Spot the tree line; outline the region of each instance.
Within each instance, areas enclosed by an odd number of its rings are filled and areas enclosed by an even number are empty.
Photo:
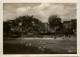
[[[31,16],[27,15],[28,16],[21,16],[13,20],[3,21],[3,37],[19,37],[23,35],[31,36],[32,35],[47,35],[60,34],[66,34],[64,35],[74,34],[76,29],[76,22],[71,23],[71,28],[68,27],[68,28],[65,27],[70,25],[69,24],[65,26],[64,27],[64,23],[62,23],[61,18],[56,15],[52,15],[48,18],[48,22],[44,23],[46,22],[41,22],[39,19],[35,18],[33,17],[35,16]]]

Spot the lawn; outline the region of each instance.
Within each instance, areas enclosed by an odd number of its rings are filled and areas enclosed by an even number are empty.
[[[4,42],[3,47],[3,53],[6,54],[76,54],[77,52],[77,40],[74,38],[63,39],[61,38],[56,39],[50,38],[19,38],[15,39],[11,39],[2,41]]]

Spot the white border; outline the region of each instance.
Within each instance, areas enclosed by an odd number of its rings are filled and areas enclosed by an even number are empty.
[[[24,3],[33,2],[36,3],[34,2],[45,3],[52,3],[50,2],[55,3],[77,3],[78,0],[3,0],[3,3],[17,3],[15,2],[20,3]]]
[[[1,56],[2,57],[12,57],[10,56],[17,57],[24,57],[22,56],[26,57],[30,57],[31,55],[31,57],[40,56],[54,56],[52,57],[59,56],[65,56],[63,57],[68,56],[80,56],[80,38],[79,34],[80,30],[79,31],[80,27],[80,24],[79,26],[80,22],[79,23],[80,19],[80,16],[79,18],[80,12],[79,14],[80,10],[79,12],[80,4],[80,0],[2,0],[4,1],[0,1],[0,28],[1,26],[0,31],[0,46],[1,50],[0,48]],[[14,55],[16,54],[12,55],[7,55],[9,54],[5,55],[3,53],[3,3],[77,3],[77,7],[78,5],[77,10],[77,54],[18,54]]]

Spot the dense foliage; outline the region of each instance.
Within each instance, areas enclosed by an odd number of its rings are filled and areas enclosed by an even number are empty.
[[[70,27],[67,25],[64,26],[64,25],[65,24],[61,22],[61,18],[60,18],[56,15],[51,15],[49,18],[48,22],[46,23],[41,22],[39,19],[32,17],[34,16],[30,16],[26,15],[28,16],[22,16],[17,18],[13,20],[4,21],[3,24],[3,36],[6,37],[20,37],[24,35],[30,36],[33,35],[39,35],[46,34],[44,35],[49,34],[57,33],[58,34],[59,33],[60,34],[64,33],[62,34],[69,34],[73,33],[71,34],[75,33],[76,29],[76,24],[75,20],[73,23],[73,19],[71,23],[70,21],[71,25]],[[64,23],[66,24],[67,24],[69,23]],[[51,31],[55,30],[54,31],[54,32]],[[67,28],[65,27],[68,26]]]

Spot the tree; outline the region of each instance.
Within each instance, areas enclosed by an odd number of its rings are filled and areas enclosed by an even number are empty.
[[[4,21],[3,24],[3,36],[5,37],[9,37],[10,28],[11,28],[9,25],[9,23]]]
[[[36,35],[41,33],[41,32],[45,30],[44,22],[43,24],[39,19],[32,17],[34,16],[30,16],[26,15],[28,16],[21,16],[13,20],[11,20],[4,22],[4,36],[8,35],[8,37],[19,37],[23,35],[32,35],[36,34]]]
[[[55,30],[56,32],[60,31],[62,26],[61,19],[62,18],[60,18],[56,15],[52,15],[48,18],[50,19],[48,20],[50,28]]]
[[[39,19],[32,17],[34,16],[27,16],[29,15],[25,16],[19,17],[18,21],[19,19],[21,23],[22,21],[22,26],[20,26],[24,29],[25,33],[24,31],[25,34],[30,33],[32,33],[37,34],[41,32],[42,29],[43,31],[43,27],[44,27],[42,22],[40,21],[39,20]]]

